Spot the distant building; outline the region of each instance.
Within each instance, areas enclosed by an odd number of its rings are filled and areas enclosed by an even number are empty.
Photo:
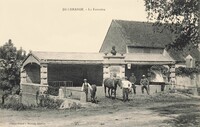
[[[195,67],[196,65],[200,65],[200,52],[197,48],[191,47],[187,47],[185,48],[181,51],[177,51],[171,50],[168,51],[170,55],[176,62],[176,68],[181,66],[182,67]],[[192,63],[192,66],[187,66],[188,64],[187,58],[188,60],[189,58],[191,63],[192,61],[191,65]]]

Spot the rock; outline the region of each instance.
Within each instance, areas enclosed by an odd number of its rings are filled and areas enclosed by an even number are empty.
[[[81,105],[80,101],[69,99],[65,99],[63,103],[61,105],[59,109],[74,109],[72,108],[76,109],[81,107]]]

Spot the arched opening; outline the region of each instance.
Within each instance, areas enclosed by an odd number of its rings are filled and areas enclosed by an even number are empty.
[[[25,66],[24,67],[26,74],[26,82],[29,83],[35,83],[40,84],[40,65],[39,65],[35,63],[29,63]]]

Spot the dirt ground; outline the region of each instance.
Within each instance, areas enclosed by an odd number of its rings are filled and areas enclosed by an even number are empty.
[[[86,108],[61,110],[57,110],[43,109],[42,108],[23,111],[16,111],[4,109],[0,109],[0,127],[56,127],[119,127],[191,127],[200,127],[200,99],[193,97],[175,93],[170,94],[166,93],[165,94],[145,95],[130,95],[130,102],[122,102],[121,99],[117,99],[113,100],[109,98],[101,97],[103,98],[98,98],[99,102],[98,104],[91,104]]]

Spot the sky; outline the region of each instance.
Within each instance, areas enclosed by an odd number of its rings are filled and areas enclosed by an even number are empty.
[[[145,11],[144,0],[0,0],[0,46],[1,46],[10,39],[19,50],[20,46],[28,52],[31,50],[34,51],[42,51],[65,52],[98,52],[103,42],[112,19],[126,20],[141,21],[147,21],[147,14]],[[73,10],[74,8],[78,8],[78,10]]]

